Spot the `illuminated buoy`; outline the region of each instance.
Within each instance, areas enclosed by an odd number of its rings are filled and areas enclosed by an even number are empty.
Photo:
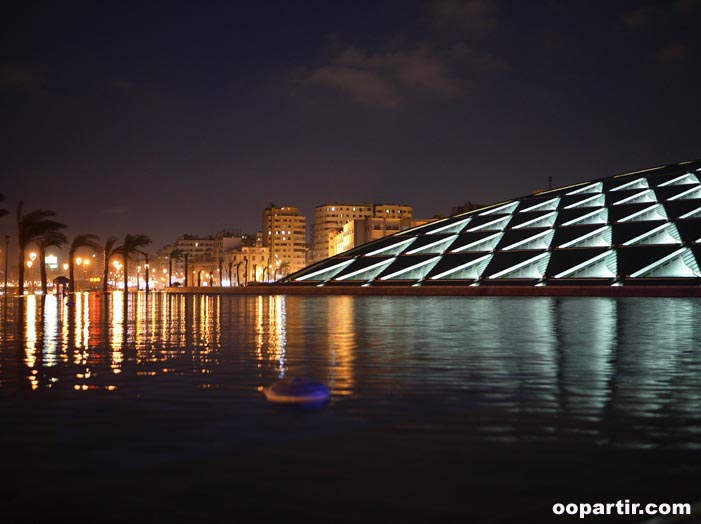
[[[301,378],[288,378],[274,383],[264,390],[267,400],[271,402],[294,404],[319,404],[327,402],[330,396],[328,388],[322,384]]]

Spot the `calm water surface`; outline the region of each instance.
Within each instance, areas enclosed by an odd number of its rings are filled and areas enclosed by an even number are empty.
[[[535,515],[557,498],[557,484],[569,487],[559,494],[579,501],[575,488],[585,482],[589,494],[597,482],[560,469],[567,461],[582,460],[581,469],[594,478],[614,462],[620,478],[638,474],[629,463],[650,459],[649,476],[657,480],[684,473],[683,483],[700,471],[688,458],[701,447],[701,301],[692,299],[612,299],[552,298],[176,296],[133,294],[126,304],[122,294],[85,294],[69,298],[29,297],[4,303],[0,351],[0,414],[5,422],[2,444],[8,470],[19,478],[10,513],[16,521],[48,521],[50,514],[78,515],[64,481],[116,489],[126,484],[137,487],[138,496],[126,499],[115,521],[151,511],[157,521],[220,522],[261,502],[258,521],[291,514],[318,521],[432,521],[517,522],[519,511]],[[266,402],[261,389],[280,378],[308,376],[328,384],[333,398],[323,409],[282,409]],[[279,475],[286,483],[298,478],[310,488],[266,497]],[[486,501],[516,496],[522,506],[493,513]],[[535,475],[536,492],[524,495],[521,475]],[[609,486],[599,494],[616,500],[628,495]],[[393,486],[383,495],[367,486],[372,480]],[[226,504],[218,497],[202,502],[202,495],[219,491],[228,492]],[[42,499],[30,518],[19,505]],[[99,512],[105,509],[104,493],[90,498]],[[426,479],[445,472],[449,479],[444,486]],[[455,500],[468,492],[476,499],[468,506]],[[478,471],[480,479],[464,477],[468,471]],[[309,492],[326,494],[322,502]],[[353,510],[338,509],[345,500]]]

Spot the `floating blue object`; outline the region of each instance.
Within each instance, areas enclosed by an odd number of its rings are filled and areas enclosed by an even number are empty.
[[[274,383],[264,390],[267,400],[271,402],[294,404],[318,404],[328,402],[330,395],[329,390],[325,385],[302,378],[288,378]]]

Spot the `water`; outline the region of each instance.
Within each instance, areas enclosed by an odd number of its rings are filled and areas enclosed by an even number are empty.
[[[615,501],[622,498],[693,502],[701,497],[693,491],[701,468],[701,301],[693,299],[387,297],[294,297],[132,295],[126,305],[122,294],[79,294],[70,299],[31,297],[4,302],[0,360],[0,409],[4,471],[17,481],[2,502],[9,522],[44,522],[58,517],[110,523],[143,516],[157,522],[274,521],[292,516],[315,522],[504,522],[547,521],[553,502]],[[284,409],[266,402],[261,389],[282,377],[308,376],[327,384],[332,394],[331,403],[320,409]]]

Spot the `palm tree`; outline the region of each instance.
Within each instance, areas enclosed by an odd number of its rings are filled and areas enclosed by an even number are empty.
[[[108,290],[109,262],[111,257],[116,253],[116,249],[115,245],[117,242],[117,238],[113,236],[109,236],[106,240],[103,249],[103,291],[105,294]]]
[[[128,290],[128,261],[131,255],[144,252],[140,248],[145,246],[151,243],[151,239],[147,236],[142,234],[133,235],[127,234],[124,239],[123,243],[115,251],[122,255],[124,268],[124,289],[126,293]]]
[[[69,269],[70,289],[71,293],[75,291],[74,269],[75,259],[75,254],[80,247],[88,247],[96,251],[101,248],[98,243],[99,237],[93,234],[79,234],[73,238],[70,246],[69,255]]]
[[[172,271],[173,259],[177,260],[183,258],[184,253],[180,248],[176,248],[170,252],[169,257],[168,281],[169,288],[172,286]]]
[[[2,208],[0,208],[0,218],[1,218],[9,213],[8,212],[6,209]],[[0,202],[3,202],[4,200],[4,195],[0,194]]]
[[[46,261],[45,262],[47,248],[51,246],[59,247],[68,242],[66,235],[58,231],[50,231],[39,237],[36,241],[39,251],[39,259],[41,278],[41,287],[43,296],[47,294],[47,284]]]
[[[51,232],[56,232],[66,227],[65,225],[52,219],[55,215],[55,212],[50,210],[35,210],[23,215],[23,202],[19,201],[17,208],[16,216],[18,232],[18,245],[19,249],[18,256],[18,294],[23,296],[24,288],[25,250],[30,243]]]

